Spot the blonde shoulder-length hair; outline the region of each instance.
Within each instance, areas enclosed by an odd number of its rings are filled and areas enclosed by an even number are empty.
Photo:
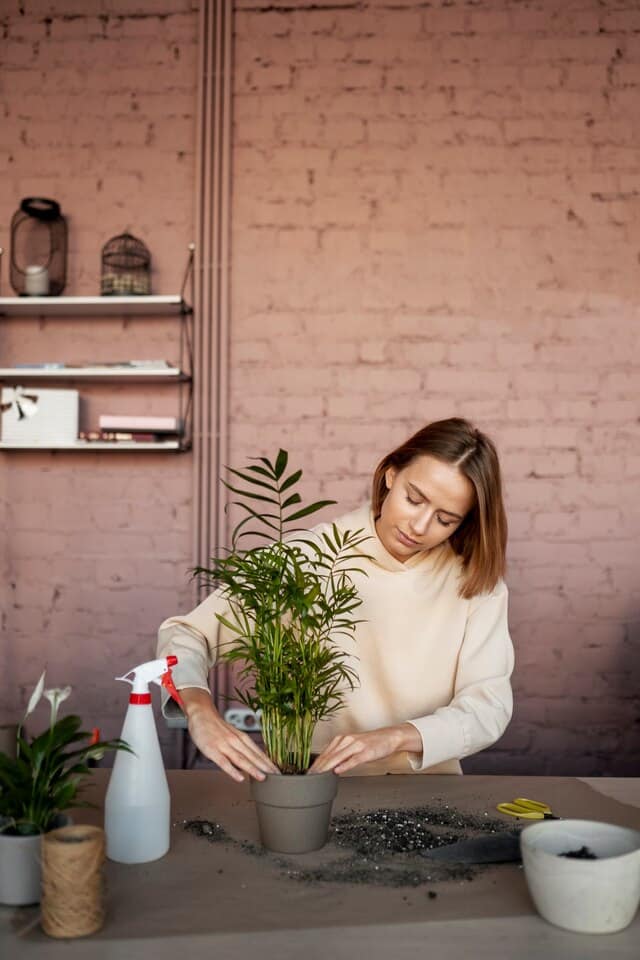
[[[507,521],[503,502],[501,474],[497,452],[493,442],[468,421],[461,418],[450,418],[428,424],[381,460],[374,474],[372,492],[372,505],[375,520],[379,517],[384,500],[388,492],[385,475],[389,466],[401,471],[417,457],[427,455],[458,468],[471,482],[475,490],[474,504],[460,525],[448,540],[455,554],[460,558],[462,569],[460,595],[467,599],[493,589],[504,574],[507,537]]]

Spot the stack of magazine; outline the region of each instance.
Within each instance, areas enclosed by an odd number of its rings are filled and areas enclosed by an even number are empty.
[[[80,433],[80,438],[89,441],[99,441],[155,443],[179,440],[183,431],[182,419],[172,416],[135,416],[102,414],[99,418],[99,429],[95,431],[87,431]]]

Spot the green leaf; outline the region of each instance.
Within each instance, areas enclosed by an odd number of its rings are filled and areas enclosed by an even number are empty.
[[[266,483],[253,477],[248,473],[234,469],[230,467],[226,467],[227,471],[231,474],[240,478],[245,482],[253,484],[269,490],[271,492],[278,494],[278,487],[273,483]],[[228,485],[225,481],[222,482]]]
[[[277,479],[279,480],[282,476],[287,467],[288,459],[288,455],[287,451],[280,449],[276,460],[274,472]]]
[[[286,499],[282,504],[282,510],[286,509],[289,507],[302,502],[300,495],[297,492]]]
[[[229,490],[238,495],[253,500],[270,503],[278,506],[280,501],[276,498],[269,497],[250,491],[246,491],[236,487],[225,481],[223,481],[224,486]]]
[[[262,467],[255,465],[248,465],[247,470],[257,473],[270,479],[275,479],[274,477],[273,470],[267,470]],[[251,458],[254,459],[264,459],[262,458]]]
[[[300,469],[293,473],[281,484],[280,489],[280,493],[284,492],[299,481],[303,474],[303,471]]]
[[[275,479],[277,479],[275,473],[275,469],[273,465],[267,458],[263,457],[250,458],[256,460],[257,460],[265,465],[268,471],[269,471],[269,475]]]
[[[322,509],[327,506],[335,504],[335,501],[331,500],[323,500],[312,504],[295,513],[284,518],[284,522],[289,523],[301,519],[314,513]]]
[[[237,624],[233,624],[230,620],[219,613],[215,614],[217,620],[228,629],[232,632],[236,634],[242,635],[243,631]]]

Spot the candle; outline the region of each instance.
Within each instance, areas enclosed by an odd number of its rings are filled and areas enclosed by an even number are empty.
[[[49,280],[48,271],[45,266],[33,265],[25,267],[25,294],[29,296],[47,296],[49,292]]]

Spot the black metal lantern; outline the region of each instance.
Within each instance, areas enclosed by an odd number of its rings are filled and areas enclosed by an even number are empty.
[[[101,294],[114,296],[149,295],[151,291],[150,275],[151,271],[151,257],[148,249],[143,242],[128,233],[124,233],[109,240],[102,250]]]
[[[62,293],[66,284],[67,238],[67,223],[57,202],[44,198],[24,198],[12,218],[11,226],[10,283],[17,294],[23,296],[56,296]]]

